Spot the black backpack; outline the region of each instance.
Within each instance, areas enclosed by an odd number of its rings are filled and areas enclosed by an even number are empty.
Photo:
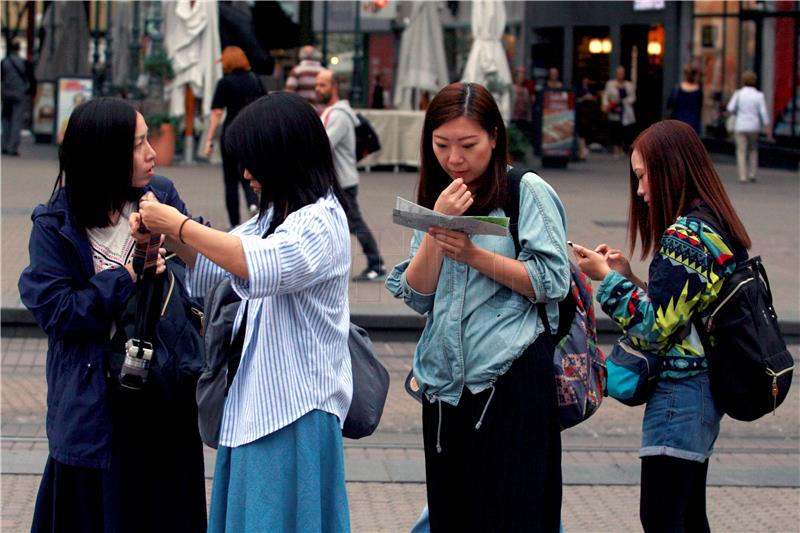
[[[356,153],[355,157],[357,162],[361,160],[369,154],[379,151],[381,147],[380,141],[378,136],[368,119],[362,113],[355,113],[360,123],[355,127]]]
[[[241,360],[245,330],[244,320],[232,340],[233,324],[241,302],[231,285],[230,280],[226,277],[205,294],[204,330],[206,362],[197,384],[196,395],[198,414],[198,424],[202,441],[211,448],[217,448],[225,400]],[[345,438],[357,439],[371,435],[379,424],[389,389],[390,379],[389,373],[379,360],[366,331],[350,322],[348,345],[351,358],[353,389],[353,395],[342,433]]]
[[[737,263],[736,270],[726,277],[716,301],[694,319],[708,359],[710,385],[715,404],[731,418],[744,421],[753,421],[776,409],[786,398],[792,379],[794,360],[787,348],[779,327],[767,274],[760,257],[754,257]],[[709,225],[728,242],[732,242],[719,229],[720,225],[710,213],[697,209],[687,215],[701,220]]]

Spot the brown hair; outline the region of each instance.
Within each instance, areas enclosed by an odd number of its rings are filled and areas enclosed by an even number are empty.
[[[223,51],[220,60],[225,75],[237,70],[250,71],[251,67],[248,59],[243,50],[236,46],[227,46]]]
[[[689,83],[696,83],[699,73],[698,69],[694,65],[688,64],[683,67],[683,72],[685,81]]]
[[[638,151],[644,163],[649,182],[650,191],[649,206],[637,195],[638,179],[631,166],[630,171],[630,205],[628,225],[628,241],[632,253],[635,247],[638,234],[642,247],[641,258],[645,259],[651,252],[655,253],[663,233],[676,219],[687,211],[692,203],[699,199],[705,203],[722,226],[719,230],[724,232],[733,242],[727,243],[750,249],[751,243],[747,231],[736,213],[708,154],[700,139],[692,127],[682,121],[665,120],[656,123],[642,132],[632,144],[631,151]]]
[[[418,187],[418,204],[432,209],[440,193],[451,183],[452,179],[441,166],[433,150],[433,131],[450,121],[462,117],[474,120],[489,134],[490,138],[495,134],[495,147],[492,152],[491,160],[475,194],[475,200],[467,214],[487,214],[492,210],[503,205],[506,199],[506,173],[508,159],[506,133],[504,123],[494,98],[488,90],[479,84],[455,82],[442,89],[429,104],[425,116],[420,148],[420,177]]]
[[[742,77],[742,85],[744,86],[755,87],[757,84],[758,78],[754,71],[747,71],[743,72]]]

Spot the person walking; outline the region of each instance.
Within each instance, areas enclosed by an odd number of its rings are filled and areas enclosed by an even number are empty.
[[[758,165],[758,142],[761,131],[766,129],[767,140],[772,141],[773,137],[770,127],[770,119],[767,109],[764,94],[756,88],[757,82],[757,75],[751,71],[745,71],[742,75],[742,87],[735,92],[728,104],[727,111],[736,116],[734,130],[734,135],[736,143],[736,152],[738,176],[739,182],[744,183],[748,181],[755,182]]]
[[[237,319],[245,329],[241,360],[225,401],[210,505],[209,532],[277,531],[284,532],[349,532],[349,515],[345,485],[342,428],[352,397],[352,376],[348,342],[349,320],[348,281],[351,259],[344,196],[337,183],[329,141],[318,116],[305,100],[295,94],[277,91],[247,106],[230,126],[223,142],[241,163],[245,178],[260,195],[260,213],[228,234],[197,224],[172,207],[145,199],[140,202],[141,217],[149,229],[171,235],[186,245],[182,253],[193,255],[193,269],[189,278],[193,294],[201,296],[227,276],[235,292],[243,299]]]
[[[602,110],[606,113],[609,127],[609,141],[615,158],[621,158],[624,149],[629,143],[632,129],[636,123],[636,119],[633,106],[636,100],[636,88],[633,82],[626,80],[626,71],[624,66],[617,66],[615,78],[608,81],[602,94]]]
[[[315,90],[317,76],[324,68],[320,62],[321,54],[314,46],[306,45],[301,48],[299,52],[299,63],[290,71],[285,84],[285,90],[297,93],[312,105],[319,115],[324,108],[324,105],[318,101],[318,96]]]
[[[425,396],[422,415],[430,531],[559,531],[561,500],[561,446],[553,363],[555,329],[559,323],[558,302],[566,297],[571,279],[566,249],[566,218],[563,206],[555,191],[535,173],[527,172],[519,185],[518,255],[512,236],[471,235],[435,227],[413,233],[408,259],[395,266],[385,283],[388,291],[428,319],[414,354],[413,375]],[[421,142],[421,168],[417,203],[442,214],[504,216],[507,199],[507,138],[502,116],[490,92],[476,83],[450,83],[435,96],[426,112]]]
[[[31,66],[19,55],[20,45],[17,40],[12,40],[7,55],[0,63],[0,73],[2,77],[0,83],[0,88],[2,100],[2,153],[7,155],[18,156],[26,104],[29,97],[32,92]]]
[[[206,501],[202,444],[199,436],[193,386],[165,392],[158,386],[135,391],[121,388],[111,370],[108,351],[115,348],[116,322],[141,284],[132,265],[135,241],[128,220],[137,207],[133,199],[147,191],[186,217],[190,216],[170,180],[154,175],[155,153],[147,141],[148,128],[141,114],[121,99],[97,98],[80,105],[72,112],[59,153],[59,174],[50,201],[35,208],[29,245],[30,263],[19,277],[20,298],[48,337],[47,370],[47,431],[49,454],[35,504],[32,527],[34,533],[69,531],[116,533],[206,531]],[[165,271],[164,257],[158,257],[157,276]],[[158,190],[151,185],[159,180]]]
[[[228,46],[223,50],[220,60],[222,64],[224,76],[217,82],[211,106],[211,114],[204,154],[209,158],[213,149],[214,136],[224,113],[225,115],[221,137],[223,138],[227,128],[244,107],[265,94],[264,88],[256,75],[252,73],[248,59],[241,48],[234,46]],[[222,142],[221,147],[225,193],[225,202],[231,227],[237,227],[240,222],[239,195],[239,185],[243,188],[250,216],[258,211],[258,198],[241,175],[238,162]]]
[[[355,156],[356,150],[355,127],[360,123],[348,101],[340,98],[338,77],[334,72],[326,69],[317,74],[316,89],[319,100],[325,107],[321,117],[330,141],[337,177],[348,203],[347,216],[350,232],[356,236],[367,259],[367,267],[358,275],[353,277],[353,281],[383,281],[387,276],[377,243],[362,214],[357,200],[359,179]]]
[[[645,532],[710,531],[706,514],[706,480],[712,448],[719,433],[722,413],[716,406],[710,390],[705,349],[695,325],[697,316],[714,303],[726,277],[746,258],[751,241],[728,196],[708,154],[695,130],[683,121],[665,120],[644,130],[633,143],[630,164],[630,198],[628,242],[632,251],[640,239],[642,258],[651,257],[648,283],[634,274],[624,253],[604,243],[592,250],[575,244],[574,249],[578,267],[594,280],[600,281],[596,294],[602,308],[624,332],[622,342],[663,357],[659,380],[645,410],[640,452],[641,470],[640,518]]]
[[[588,155],[587,139],[591,139],[596,125],[598,110],[598,106],[597,99],[592,88],[591,80],[587,77],[583,76],[579,87],[577,88],[575,97],[576,101],[576,130],[578,153],[578,160],[585,161]]]
[[[667,103],[667,108],[670,118],[683,121],[690,125],[699,136],[701,133],[701,117],[703,102],[703,93],[698,82],[699,71],[692,65],[688,64],[683,67],[684,80],[675,87],[669,97]]]

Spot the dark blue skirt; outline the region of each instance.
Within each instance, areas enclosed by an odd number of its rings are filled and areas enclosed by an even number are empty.
[[[180,406],[166,404],[163,398],[148,391],[111,391],[113,436],[111,465],[108,469],[84,468],[60,463],[52,457],[48,459],[37,496],[32,525],[32,533],[79,532],[84,533],[205,532],[207,521],[203,451],[197,427],[197,414],[193,399]]]
[[[289,425],[246,445],[233,448],[220,446],[217,453],[209,523],[209,533],[257,531],[262,533],[279,532],[330,533],[349,532],[349,513],[345,482],[342,437],[338,417],[315,409]]]

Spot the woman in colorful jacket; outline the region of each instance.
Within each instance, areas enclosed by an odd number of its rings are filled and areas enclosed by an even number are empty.
[[[426,398],[422,412],[430,525],[432,531],[558,531],[561,500],[560,440],[553,363],[553,333],[558,324],[558,302],[566,296],[569,284],[569,268],[566,250],[566,219],[562,205],[554,190],[537,175],[526,172],[520,183],[518,233],[522,251],[517,256],[512,236],[469,235],[436,227],[414,232],[409,257],[394,268],[385,286],[414,310],[428,318],[415,352],[412,372]],[[507,192],[507,140],[504,124],[492,95],[481,85],[456,82],[444,88],[428,106],[421,142],[422,161],[417,203],[445,215],[502,215]],[[548,316],[539,316],[542,303]]]
[[[223,142],[241,164],[244,177],[260,196],[260,213],[228,234],[200,225],[173,208],[144,198],[139,204],[143,221],[149,229],[177,237],[193,268],[189,284],[194,295],[200,296],[226,277],[242,300],[235,327],[245,327],[241,361],[225,398],[209,518],[209,532],[349,532],[349,521],[341,428],[352,399],[352,375],[348,344],[349,321],[348,278],[351,262],[349,232],[344,207],[347,203],[337,182],[327,133],[313,108],[297,94],[279,92],[262,97],[245,108],[226,130]]]
[[[652,254],[648,283],[634,275],[623,253],[602,243],[594,250],[574,245],[578,266],[593,279],[601,282],[596,293],[604,311],[624,330],[623,342],[664,357],[660,380],[647,405],[643,423],[640,516],[645,531],[709,531],[705,508],[705,489],[709,458],[718,435],[722,413],[716,408],[710,390],[704,349],[692,319],[715,301],[726,275],[732,272],[738,262],[745,260],[751,242],[700,139],[691,126],[681,121],[665,120],[646,129],[632,144],[628,238],[631,249],[641,240],[642,259]],[[711,225],[700,218],[716,221]]]
[[[182,402],[173,402],[155,390],[119,391],[115,376],[109,376],[108,356],[115,321],[137,289],[137,277],[131,263],[135,242],[128,222],[138,196],[150,191],[162,202],[188,213],[170,180],[154,175],[155,153],[147,141],[148,128],[141,114],[123,100],[98,98],[78,106],[71,114],[60,151],[59,175],[50,201],[35,208],[29,246],[30,262],[19,279],[20,297],[48,337],[46,373],[48,391],[46,424],[49,456],[36,500],[32,532],[79,531],[83,532],[206,531],[204,465],[192,389],[181,391]],[[157,271],[164,272],[164,260],[159,258]]]

